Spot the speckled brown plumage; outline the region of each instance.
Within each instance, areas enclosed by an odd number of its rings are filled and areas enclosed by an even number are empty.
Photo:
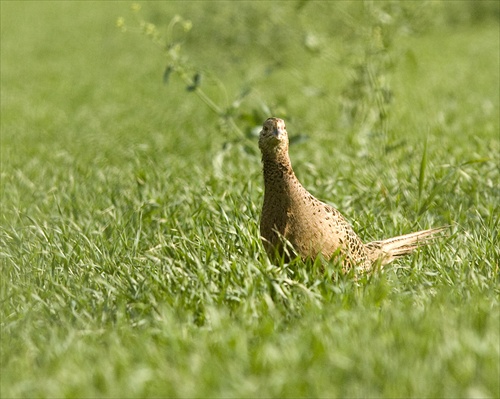
[[[398,257],[409,253],[419,245],[426,242],[443,229],[432,229],[384,240],[364,244],[338,210],[318,200],[303,187],[294,174],[288,153],[288,137],[284,121],[278,118],[270,118],[265,121],[259,137],[259,147],[262,153],[262,157],[265,192],[260,226],[261,236],[267,253],[272,260],[277,256],[286,256],[285,245],[286,240],[291,244],[293,252],[303,258],[314,258],[321,254],[324,258],[329,259],[337,255],[341,256],[344,272],[355,266],[363,271],[369,270],[375,262],[380,260],[383,265]]]

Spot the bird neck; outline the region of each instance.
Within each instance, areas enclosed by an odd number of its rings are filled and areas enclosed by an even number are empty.
[[[290,186],[292,181],[296,180],[289,157],[287,152],[281,152],[270,155],[265,153],[262,158],[264,181],[266,191],[290,191]]]

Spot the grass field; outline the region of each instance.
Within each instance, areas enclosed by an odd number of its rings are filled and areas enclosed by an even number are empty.
[[[497,1],[412,2],[146,2],[132,10],[126,2],[1,2],[1,309],[0,397],[500,397],[500,242],[499,10]],[[290,151],[296,174],[313,194],[339,208],[366,241],[449,224],[448,237],[357,282],[327,264],[326,275],[312,263],[270,264],[262,249],[258,229],[263,189],[256,133],[264,120],[271,115],[285,118],[293,142]],[[153,42],[157,31],[171,46],[168,51]],[[183,17],[169,32],[168,26],[176,14]]]

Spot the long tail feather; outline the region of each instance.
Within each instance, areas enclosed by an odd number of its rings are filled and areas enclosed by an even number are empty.
[[[370,261],[375,262],[380,259],[383,265],[389,263],[401,256],[409,254],[418,247],[429,244],[436,238],[438,234],[442,233],[447,227],[439,227],[390,238],[385,240],[369,242],[365,245]]]

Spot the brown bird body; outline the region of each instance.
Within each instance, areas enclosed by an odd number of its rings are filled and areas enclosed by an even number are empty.
[[[381,241],[377,241],[364,244],[341,213],[333,207],[318,200],[305,189],[298,180],[293,171],[288,152],[288,137],[284,121],[278,118],[268,118],[264,124],[259,137],[259,147],[262,153],[262,157],[265,191],[260,228],[261,235],[265,249],[271,259],[285,255],[285,241],[290,243],[295,253],[303,258],[315,258],[321,254],[326,260],[336,256],[341,256],[344,272],[354,266],[364,271],[371,269],[372,265],[379,261],[383,264],[388,263],[400,256],[408,254],[418,246],[427,242],[443,228],[426,230]]]

